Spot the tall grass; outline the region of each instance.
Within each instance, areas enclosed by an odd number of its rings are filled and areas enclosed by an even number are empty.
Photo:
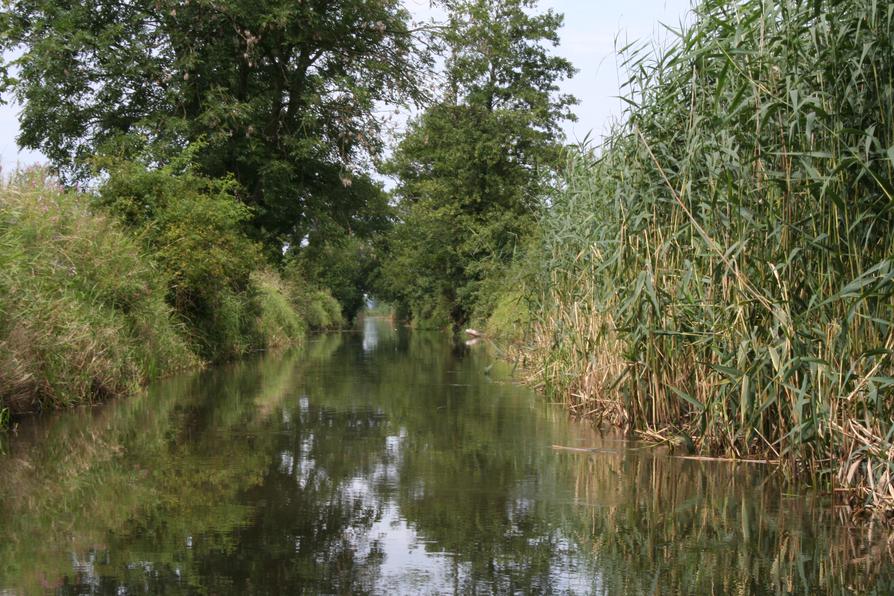
[[[329,290],[309,281],[302,272],[295,262],[289,262],[283,269],[283,290],[301,319],[305,322],[308,329],[316,330],[338,329],[344,327],[346,322],[341,305]]]
[[[272,270],[265,270],[251,273],[251,283],[255,289],[259,313],[255,326],[258,332],[259,338],[258,342],[265,348],[283,347],[297,343],[302,339],[307,329],[307,322],[299,316],[295,306],[288,297],[288,289],[278,273]]]
[[[183,327],[176,323],[165,300],[167,283],[136,243],[110,218],[89,211],[87,198],[57,189],[40,169],[20,174],[0,189],[0,413],[20,413],[126,394],[150,378],[199,362],[183,340]],[[1,424],[7,415],[0,415]]]
[[[894,5],[868,0],[837,2],[707,0],[696,6],[694,24],[681,30],[673,43],[658,51],[645,47],[624,48],[627,114],[598,151],[584,151],[569,160],[566,189],[544,218],[540,303],[530,357],[546,389],[564,395],[573,409],[652,435],[686,434],[703,453],[767,457],[824,484],[835,483],[857,490],[866,505],[894,508],[894,416],[892,351],[894,335]]]

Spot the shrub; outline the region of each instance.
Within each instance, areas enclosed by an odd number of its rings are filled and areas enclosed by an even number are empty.
[[[318,299],[321,303],[329,322],[328,325],[329,328],[339,328],[344,326],[346,322],[343,312],[341,304],[338,299],[333,296],[329,290],[322,290],[318,292]]]
[[[300,316],[306,323],[309,329],[317,330],[337,328],[345,325],[345,319],[343,315],[341,305],[327,289],[322,289],[309,282],[303,274],[301,266],[297,261],[289,260],[283,269],[283,276],[286,292],[292,304]]]
[[[509,340],[516,340],[529,328],[533,320],[528,304],[528,299],[521,289],[508,289],[500,296],[490,316],[486,321],[485,328],[487,336]]]
[[[104,164],[109,175],[100,189],[98,203],[139,234],[169,280],[168,298],[178,314],[188,323],[193,344],[204,357],[215,360],[236,356],[251,348],[255,317],[250,280],[250,273],[263,265],[260,246],[248,238],[243,229],[251,211],[235,198],[236,186],[232,179],[210,179],[194,173],[190,165],[179,162],[153,170],[139,162],[109,161]]]
[[[447,297],[442,295],[438,295],[429,300],[421,300],[412,306],[412,323],[415,328],[429,330],[446,330],[451,328],[453,321],[451,314],[451,304]]]

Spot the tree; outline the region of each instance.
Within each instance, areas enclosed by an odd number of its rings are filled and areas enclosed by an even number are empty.
[[[254,233],[275,255],[285,241],[299,242],[325,221],[349,228],[358,210],[349,184],[367,158],[381,150],[380,122],[375,106],[425,99],[419,75],[431,61],[423,30],[413,29],[400,0],[89,0],[78,2],[53,0],[14,0],[2,12],[2,52],[24,52],[3,74],[17,70],[17,79],[6,78],[5,92],[24,104],[19,144],[42,151],[67,181],[90,177],[92,156],[104,151],[154,146],[161,162],[199,139],[205,144],[196,158],[205,176],[222,177],[232,173],[244,190],[242,199],[253,208]]]
[[[518,243],[533,225],[536,213],[555,183],[555,168],[561,156],[561,121],[575,118],[570,109],[577,100],[559,92],[557,83],[575,72],[568,60],[551,55],[547,45],[557,46],[562,17],[551,11],[533,16],[526,11],[536,5],[534,0],[464,0],[448,3],[450,18],[444,40],[449,50],[442,97],[415,120],[383,170],[397,177],[401,224],[390,237],[388,257],[383,264],[383,297],[409,306],[417,320],[428,320],[432,326],[463,322],[476,312],[488,311],[490,298],[482,294],[482,281],[507,266]]]
[[[340,234],[334,229],[323,229],[309,237],[306,245],[292,248],[288,255],[300,271],[302,276],[328,289],[342,306],[344,315],[351,320],[365,307],[367,290],[371,287],[371,277],[377,269],[377,251],[376,240],[390,228],[392,216],[387,194],[375,182],[363,177],[354,187],[366,203],[361,217],[356,218],[355,225]]]

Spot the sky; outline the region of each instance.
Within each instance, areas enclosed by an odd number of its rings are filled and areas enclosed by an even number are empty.
[[[568,143],[582,141],[589,133],[590,138],[599,139],[608,129],[610,122],[621,115],[621,103],[618,99],[620,78],[615,50],[629,42],[654,40],[659,43],[668,38],[664,25],[676,28],[690,13],[690,0],[540,0],[539,10],[552,9],[565,15],[564,26],[560,33],[561,43],[555,52],[571,61],[578,70],[574,78],[562,83],[562,92],[574,94],[580,101],[575,110],[580,120],[565,125]],[[43,161],[43,156],[36,152],[18,149],[15,139],[18,134],[18,116],[21,106],[9,104],[0,107],[0,163],[4,172],[9,172],[19,165],[28,165]],[[432,14],[428,0],[403,0],[417,19],[424,19]]]

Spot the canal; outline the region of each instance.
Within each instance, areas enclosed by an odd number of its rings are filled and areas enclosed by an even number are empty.
[[[22,421],[15,435],[4,436],[0,456],[0,594],[321,594],[638,594],[893,593],[894,582],[889,531],[876,524],[850,524],[848,510],[834,507],[827,496],[792,489],[765,466],[686,460],[568,419],[566,412],[519,384],[486,344],[467,346],[435,333],[412,332],[380,319],[367,319],[360,331],[315,336],[302,348],[165,380],[129,399]]]

